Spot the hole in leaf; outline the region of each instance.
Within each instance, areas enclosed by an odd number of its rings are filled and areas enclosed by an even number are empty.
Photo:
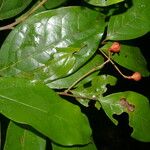
[[[92,86],[91,82],[88,82],[83,85],[85,89],[86,88],[91,87]]]
[[[130,137],[131,133],[133,132],[133,128],[129,126],[129,115],[128,114],[124,112],[125,113],[123,113],[119,115],[114,114],[113,117],[115,119],[118,121],[118,125],[117,125],[120,130],[124,132],[121,134],[124,134],[129,137]]]

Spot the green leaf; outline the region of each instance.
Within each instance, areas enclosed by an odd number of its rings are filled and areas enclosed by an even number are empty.
[[[47,84],[50,88],[57,89],[61,89],[70,87],[72,84],[82,76],[88,72],[88,71],[97,66],[103,63],[104,61],[103,57],[100,55],[96,55],[93,59],[88,62],[82,67],[74,73],[69,76],[67,76],[67,77],[56,80]],[[97,75],[99,71],[96,72],[90,75],[84,79],[80,82],[79,83],[78,85],[83,84],[89,81],[95,76]]]
[[[1,0],[0,3],[0,20],[7,19],[15,16],[25,9],[31,2],[33,0],[25,0],[27,1],[21,0]]]
[[[149,76],[150,74],[149,69],[148,71],[147,63],[143,55],[138,47],[126,45],[121,44],[121,49],[119,53],[120,54],[115,54],[111,56],[112,60],[113,60],[120,65],[126,68],[135,72],[139,72],[141,73],[143,77]],[[104,50],[107,54],[109,48],[112,44],[112,42],[108,42],[103,48],[102,46],[102,50]]]
[[[54,8],[59,6],[67,1],[68,0],[47,0],[47,1],[44,6],[48,9]]]
[[[12,120],[19,123],[27,124],[31,126],[43,134],[47,136],[55,142],[63,145],[86,144],[90,142],[91,131],[88,120],[85,115],[81,112],[79,107],[65,100],[60,97],[53,91],[45,85],[39,83],[31,82],[26,80],[14,78],[0,78],[0,112],[7,117]],[[65,139],[64,137],[65,134]]]
[[[131,8],[127,8],[129,9],[125,12],[111,17],[111,18],[108,24],[108,30],[107,39],[112,40],[127,40],[136,38],[141,36],[149,32],[150,30],[150,15],[149,11],[150,9],[149,0],[132,0],[132,4]]]
[[[94,77],[92,81],[91,82],[91,86],[85,87],[83,86],[85,85],[77,87],[76,89],[72,91],[75,95],[77,94],[79,96],[88,97],[92,99],[93,97],[102,96],[102,94],[104,94],[107,90],[107,89],[106,85],[109,84],[112,86],[116,84],[116,78],[112,76],[108,75],[102,75]]]
[[[119,115],[124,112],[128,113],[129,117],[129,124],[133,129],[131,136],[136,139],[145,142],[150,142],[150,107],[148,99],[144,96],[138,93],[130,91],[125,91],[127,92],[121,92],[112,94],[100,99],[99,100],[102,106],[108,117],[116,124],[118,122],[113,118],[113,114],[115,114]]]
[[[64,146],[57,145],[53,143],[52,142],[52,146],[53,150],[97,150],[97,149],[94,143],[89,143],[88,145],[80,146],[66,147],[62,147]]]
[[[40,80],[48,83],[52,81],[66,76],[74,72],[79,69],[82,65],[90,59],[95,52],[99,44],[99,42],[103,34],[105,25],[104,18],[100,13],[87,8],[81,7],[65,7],[67,8],[62,8],[48,11],[37,14],[31,17],[23,23],[14,29],[7,38],[2,47],[0,51],[0,76],[14,76],[27,78],[31,80]]]
[[[3,1],[4,0],[0,0],[0,7],[2,5]]]
[[[83,0],[90,4],[97,6],[107,6],[118,3],[123,1],[125,0]]]
[[[27,129],[24,128],[12,122],[10,122],[7,130],[6,140],[4,150],[45,150],[46,144],[46,140],[32,132]]]
[[[88,104],[90,99],[94,99],[102,96],[102,94],[104,94],[107,90],[106,84],[107,86],[108,84],[112,86],[116,84],[116,78],[112,76],[108,75],[102,75],[94,77],[92,81],[91,82],[91,86],[86,87],[83,85],[84,86],[80,86],[73,90],[72,91],[73,94],[78,97],[85,97],[84,99],[82,98],[77,98],[78,101],[83,105],[87,107],[88,107]],[[100,107],[96,102],[96,106],[99,110]],[[88,99],[85,99],[86,98]]]

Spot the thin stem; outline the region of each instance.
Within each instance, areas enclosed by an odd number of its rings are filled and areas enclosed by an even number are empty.
[[[86,73],[73,83],[65,92],[66,93],[70,91],[70,89],[71,89],[78,83],[86,77],[90,75],[92,73],[102,68],[102,66],[103,68],[105,64],[109,62],[109,60],[106,61],[102,64],[92,69],[88,72]]]
[[[111,59],[110,57],[111,57],[110,51],[108,56],[100,49],[99,49],[100,51],[110,62],[118,72],[121,76],[127,79],[129,79],[129,76],[124,75],[116,65]]]
[[[26,19],[32,14],[40,7],[48,0],[42,0],[42,1],[37,3],[36,6],[34,6],[27,12],[21,16],[17,19],[16,20],[16,21],[10,24],[0,27],[0,31],[4,30],[13,29],[14,27],[15,26],[20,23]]]
[[[122,76],[127,79],[130,77],[125,75],[120,71],[120,70],[111,59],[110,61],[111,63],[121,76]]]
[[[95,98],[88,97],[78,96],[64,92],[58,92],[59,95],[72,97],[75,98],[79,98],[93,100],[98,100]]]

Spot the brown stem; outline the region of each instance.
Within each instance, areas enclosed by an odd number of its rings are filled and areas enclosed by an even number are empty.
[[[118,72],[121,76],[127,79],[131,78],[130,77],[123,74],[121,71],[111,59],[111,57],[110,59],[111,55],[109,51],[108,57],[101,49],[99,49],[102,54],[108,59],[113,66]]]
[[[24,14],[20,17],[17,19],[16,20],[16,21],[10,24],[0,27],[0,31],[4,30],[13,29],[14,27],[15,26],[20,23],[26,19],[40,7],[48,0],[42,0],[41,2],[37,2],[39,3],[35,5],[37,6],[33,6],[28,12]]]
[[[86,73],[73,83],[65,92],[66,93],[68,93],[70,90],[72,88],[78,83],[86,77],[92,73],[102,68],[102,66],[103,68],[105,64],[109,62],[109,60],[106,61],[102,64],[92,69],[88,72]]]
[[[87,97],[79,96],[71,94],[64,92],[58,92],[59,95],[72,97],[75,98],[87,99],[92,100],[98,100],[95,98]]]

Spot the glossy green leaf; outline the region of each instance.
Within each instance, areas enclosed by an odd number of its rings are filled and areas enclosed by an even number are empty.
[[[6,140],[4,150],[45,150],[46,144],[46,140],[32,132],[27,129],[24,128],[12,122],[10,122],[7,130]]]
[[[104,94],[107,90],[106,84],[107,86],[108,84],[112,86],[116,84],[116,78],[112,76],[108,75],[102,75],[94,77],[92,81],[91,82],[91,86],[86,87],[83,85],[84,86],[80,86],[73,90],[72,91],[73,94],[79,97],[84,97],[84,99],[82,98],[77,98],[80,103],[85,106],[88,107],[89,100],[92,99],[97,99],[97,98],[102,96],[102,94]],[[99,106],[97,103],[96,106],[97,107],[99,108]]]
[[[107,6],[118,3],[123,1],[125,0],[84,0],[88,3],[96,6]]]
[[[137,47],[126,45],[121,44],[121,49],[119,53],[117,54],[112,55],[112,60],[113,60],[120,65],[126,68],[135,72],[139,72],[141,73],[143,77],[149,76],[150,74],[149,69],[148,71],[147,63],[143,55],[138,47]],[[107,54],[109,48],[112,44],[112,42],[108,42],[103,48],[102,46],[102,50],[104,50]]]
[[[149,11],[150,9],[149,0],[132,0],[132,4],[131,8],[127,8],[129,9],[125,12],[111,17],[111,18],[108,24],[108,30],[107,39],[112,40],[127,40],[136,38],[141,36],[145,34],[150,31],[150,15]]]
[[[52,142],[52,146],[53,150],[97,150],[97,149],[94,143],[89,143],[88,145],[82,146],[77,146],[69,147],[65,147],[58,145],[57,145],[53,143]]]
[[[128,113],[129,117],[129,124],[133,129],[131,136],[136,139],[145,142],[150,142],[150,107],[148,99],[144,96],[138,93],[130,91],[125,91],[127,92],[121,92],[112,94],[100,99],[99,99],[102,106],[102,107],[110,119],[116,124],[118,122],[113,118],[113,114],[115,114],[119,115],[124,112]]]
[[[82,114],[79,107],[65,100],[60,97],[53,91],[45,85],[39,83],[31,82],[26,80],[14,78],[0,78],[0,112],[7,117],[13,121],[30,125],[37,130],[51,139],[57,143],[64,145],[86,144],[90,141],[91,131],[88,120],[84,114]],[[65,139],[64,137],[65,134]]]
[[[48,9],[54,8],[59,6],[67,1],[68,0],[47,0],[47,1],[44,6]]]
[[[91,98],[93,97],[102,96],[102,94],[104,94],[107,90],[107,89],[106,85],[108,84],[112,85],[112,86],[116,84],[116,78],[112,76],[108,75],[102,75],[94,77],[92,81],[91,82],[91,86],[85,87],[83,86],[85,85],[75,88],[77,89],[73,90],[73,93],[78,95],[79,96],[87,97]]]
[[[70,87],[72,84],[82,76],[92,69],[93,68],[97,66],[102,64],[104,61],[103,57],[99,55],[96,56],[91,60],[88,62],[76,72],[71,75],[67,77],[56,80],[47,84],[50,88],[57,89],[61,89]],[[84,79],[80,82],[79,83],[79,84],[83,84],[91,80],[91,78],[92,78],[97,75],[99,71],[96,72],[90,75]]]
[[[103,16],[99,12],[91,10],[87,8],[79,7],[67,7],[44,12],[37,14],[31,17],[22,24],[15,28],[7,38],[2,47],[0,51],[0,76],[14,76],[23,77],[27,78],[31,80],[41,80],[48,83],[59,78],[64,77],[74,72],[90,59],[95,52],[99,44],[99,42],[103,34],[105,24]]]
[[[24,0],[26,1],[22,0],[2,0],[0,3],[0,20],[1,20],[13,17],[20,13],[22,11],[30,4],[32,0]]]

